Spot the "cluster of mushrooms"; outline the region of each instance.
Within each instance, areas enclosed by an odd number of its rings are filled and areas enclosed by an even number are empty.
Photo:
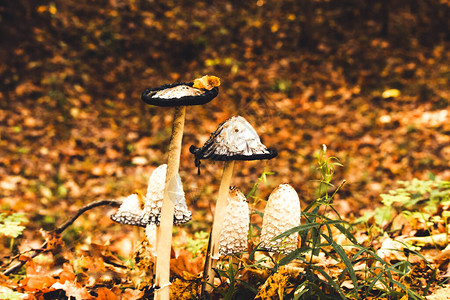
[[[153,254],[156,260],[155,281],[155,299],[169,299],[170,251],[172,239],[172,226],[186,223],[192,219],[192,214],[187,207],[181,179],[178,173],[179,167],[186,106],[201,105],[209,102],[218,95],[219,78],[207,75],[192,82],[171,84],[145,90],[142,95],[142,100],[147,104],[165,107],[175,106],[173,129],[169,147],[168,163],[160,166],[154,170],[149,180],[146,195],[133,194],[123,199],[123,203],[117,212],[110,217],[113,221],[123,224],[145,227],[147,237],[151,245],[155,247]],[[237,187],[230,187],[234,162],[240,160],[259,160],[275,158],[277,152],[264,146],[254,128],[242,116],[233,116],[220,124],[203,146],[199,148],[191,146],[189,150],[195,156],[195,165],[200,173],[200,160],[225,161],[218,196],[205,265],[202,291],[208,296],[212,291],[215,274],[213,269],[221,256],[231,255],[245,251],[247,247],[250,214],[247,199]],[[280,184],[270,195],[265,209],[259,249],[286,254],[298,248],[298,232],[283,239],[273,240],[277,236],[289,229],[300,225],[300,200],[294,188],[288,184]]]

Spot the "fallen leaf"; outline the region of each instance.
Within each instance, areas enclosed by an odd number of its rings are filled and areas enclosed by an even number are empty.
[[[122,299],[132,300],[136,300],[141,299],[144,295],[145,294],[144,291],[136,290],[131,289],[127,288],[122,295]]]
[[[66,281],[62,284],[58,282],[54,283],[51,287],[55,289],[60,289],[65,291],[66,295],[67,298],[73,297],[77,300],[82,300],[93,299],[93,298],[89,293],[85,287],[82,287],[77,284],[76,281]]]
[[[101,300],[114,300],[119,299],[119,296],[118,296],[113,292],[107,288],[106,287],[102,287],[97,290],[98,295],[96,299]]]

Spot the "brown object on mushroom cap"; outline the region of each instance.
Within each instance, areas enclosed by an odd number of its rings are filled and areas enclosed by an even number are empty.
[[[218,77],[205,75],[201,78],[197,79],[193,82],[183,82],[163,85],[159,87],[146,89],[141,95],[141,99],[147,104],[165,107],[183,106],[200,105],[208,103],[218,95],[218,87],[220,84],[220,80]]]
[[[285,254],[297,249],[298,239],[298,232],[294,233],[285,238],[282,238],[272,241],[273,238],[292,228],[300,225],[300,219],[301,215],[300,206],[300,202],[298,194],[292,186],[288,184],[281,184],[273,190],[269,197],[265,210],[261,234],[261,248],[271,251]]]

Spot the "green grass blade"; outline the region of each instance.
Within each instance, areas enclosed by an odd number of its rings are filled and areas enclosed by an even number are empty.
[[[356,287],[358,286],[357,277],[352,263],[345,252],[343,248],[334,241],[331,237],[324,234],[321,235],[329,242],[331,246],[335,251],[341,259],[344,264],[345,265],[353,284],[355,288]]]

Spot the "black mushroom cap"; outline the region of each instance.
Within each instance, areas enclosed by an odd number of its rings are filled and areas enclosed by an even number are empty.
[[[209,159],[217,161],[246,160],[248,161],[253,160],[271,159],[277,156],[277,151],[273,149],[267,148],[262,144],[258,135],[252,126],[241,116],[234,116],[220,124],[215,132],[212,133],[208,141],[200,149],[192,145],[189,150],[195,157],[195,166],[199,168],[201,159]]]
[[[192,82],[183,82],[179,83],[168,84],[155,88],[151,88],[147,89],[142,93],[141,98],[147,104],[165,107],[200,105],[208,103],[218,95],[218,87],[215,87],[210,90],[195,88],[193,87],[194,83]]]

